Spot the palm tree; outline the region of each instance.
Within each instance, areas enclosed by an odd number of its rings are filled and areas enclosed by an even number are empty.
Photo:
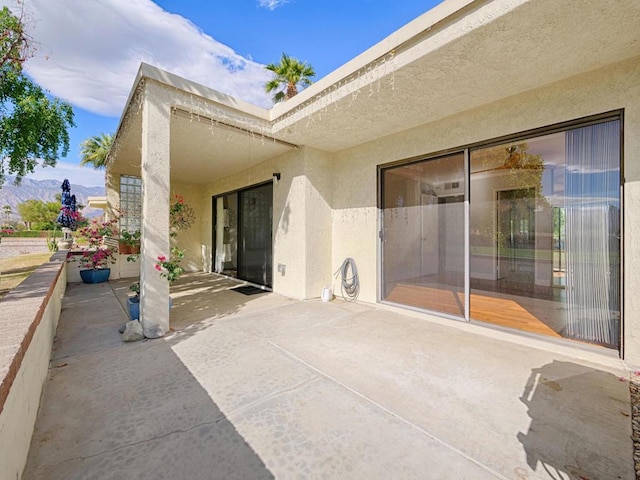
[[[291,98],[298,93],[298,86],[308,86],[313,83],[311,77],[315,77],[315,72],[312,66],[282,53],[282,57],[279,64],[269,64],[264,68],[274,73],[274,78],[265,84],[266,93],[270,93],[275,90],[279,90],[273,97],[274,103],[282,102]]]
[[[5,215],[5,225],[8,226],[9,226],[10,222],[10,218],[12,211],[12,209],[10,205],[4,205],[2,208]]]
[[[108,155],[113,142],[113,135],[104,133],[90,137],[83,141],[80,146],[81,148],[81,156],[80,165],[82,166],[91,165],[95,169],[105,168]]]

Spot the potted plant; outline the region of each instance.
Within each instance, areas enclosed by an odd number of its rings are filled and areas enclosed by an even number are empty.
[[[127,297],[127,302],[130,316],[131,320],[139,320],[139,311],[140,307],[139,304],[140,284],[138,280],[129,286],[129,290],[135,294]]]
[[[115,263],[115,249],[104,242],[105,237],[113,237],[117,235],[117,229],[116,225],[119,219],[115,219],[108,221],[102,221],[94,219],[88,226],[79,230],[79,236],[86,241],[82,243],[88,246],[82,247],[81,255],[73,258],[79,261],[80,275],[84,283],[100,283],[108,280],[110,273],[110,269],[109,264]]]
[[[170,206],[170,225],[171,229],[170,234],[172,246],[170,250],[169,258],[163,255],[157,256],[155,267],[160,273],[161,277],[166,278],[170,284],[174,283],[184,271],[181,265],[181,262],[185,254],[184,250],[179,249],[175,244],[178,231],[190,228],[194,222],[195,218],[193,209],[185,203],[182,195],[175,195],[173,203]],[[128,296],[127,301],[130,316],[133,321],[139,319],[140,297],[140,281],[131,284],[129,290],[135,294]],[[127,257],[127,261],[136,261],[139,255],[135,253]],[[169,297],[169,308],[171,308],[173,303],[171,297]],[[139,243],[140,236],[138,231],[136,237]],[[137,232],[132,232],[131,237],[135,236]],[[122,236],[123,238],[127,235],[124,231]]]
[[[185,271],[180,265],[180,261],[184,256],[184,251],[180,250],[173,246],[170,260],[163,256],[158,256],[155,267],[163,278],[166,278],[171,284]],[[138,280],[129,286],[129,290],[134,294],[127,297],[127,303],[129,314],[131,320],[139,320],[140,310],[140,282]],[[169,297],[169,309],[173,304],[171,297]]]
[[[184,256],[184,251],[179,249],[177,246],[171,248],[170,258],[163,256],[158,256],[155,267],[160,273],[161,277],[166,278],[170,284],[176,281],[183,272],[184,274],[184,269],[179,265]]]
[[[140,230],[129,231],[122,231],[119,243],[119,253],[128,255],[140,253]]]

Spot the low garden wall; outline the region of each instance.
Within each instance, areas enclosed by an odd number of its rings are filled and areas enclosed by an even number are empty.
[[[67,277],[67,251],[61,251],[52,255],[50,261],[42,265],[16,288],[7,294],[0,303],[2,314],[0,318],[0,446],[0,479],[20,479],[26,463],[40,402],[43,386],[47,376],[54,338],[60,316],[62,299],[66,289]]]
[[[116,262],[108,265],[111,269],[110,280],[115,280],[123,278],[135,278],[139,277],[140,267],[140,260],[138,259],[133,262],[128,262],[127,259],[128,255],[124,254],[115,254]],[[82,281],[79,272],[79,263],[73,260],[74,257],[78,257],[82,255],[82,251],[69,251],[69,260],[67,278],[69,283],[81,283]]]

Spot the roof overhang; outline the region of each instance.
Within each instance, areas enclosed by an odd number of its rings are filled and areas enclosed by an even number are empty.
[[[87,198],[87,207],[95,209],[101,209],[105,210],[107,207],[107,197],[105,196],[90,196],[88,197]]]
[[[171,156],[181,163],[174,173],[184,180],[205,182],[212,178],[229,175],[301,145],[335,152],[434,121],[610,64],[640,55],[640,3],[636,0],[575,0],[568,2],[553,0],[446,0],[290,100],[266,110],[144,64],[140,68],[118,130],[115,149],[119,170],[130,164],[139,166],[141,130],[136,93],[148,81],[156,82],[173,93],[174,107],[189,113],[171,116]]]

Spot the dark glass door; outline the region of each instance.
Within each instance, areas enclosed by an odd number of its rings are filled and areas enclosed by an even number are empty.
[[[238,278],[270,287],[272,283],[272,235],[273,185],[270,183],[239,192],[239,203]]]

